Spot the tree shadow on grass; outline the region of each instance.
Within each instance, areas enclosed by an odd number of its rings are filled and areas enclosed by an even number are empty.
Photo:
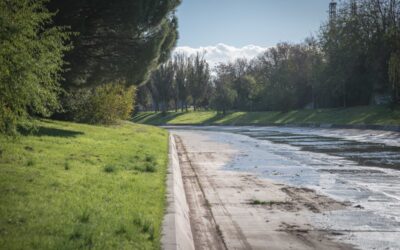
[[[154,114],[155,113],[147,112],[140,112],[135,114],[134,114],[132,118],[132,121],[135,122],[145,120],[149,117],[153,116]]]
[[[155,113],[153,113],[140,117],[141,122],[143,122],[147,124],[156,125],[168,125],[170,121],[174,120],[176,118],[185,114],[184,112],[182,113],[169,112],[165,114],[161,113],[153,114]]]
[[[35,129],[23,128],[25,127],[19,127],[18,130],[21,135],[28,136],[28,135],[33,136],[41,137],[43,136],[58,137],[67,138],[76,137],[84,134],[83,132],[77,131],[60,129],[47,127],[41,126],[40,126]]]
[[[204,125],[213,125],[217,124],[218,121],[224,118],[230,114],[228,113],[225,114],[217,112],[214,116],[208,119],[203,121],[201,124]]]

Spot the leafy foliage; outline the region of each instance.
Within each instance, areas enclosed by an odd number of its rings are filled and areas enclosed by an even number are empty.
[[[67,102],[67,107],[71,114],[73,120],[93,124],[113,124],[118,120],[125,120],[129,118],[133,110],[135,102],[135,94],[136,88],[133,86],[129,87],[125,87],[125,84],[121,83],[111,83],[87,89],[79,89],[68,97]]]
[[[157,108],[164,112],[166,111],[169,102],[171,98],[174,85],[173,86],[174,76],[174,67],[172,62],[168,61],[167,63],[161,65],[153,74],[151,78],[150,83],[151,92],[153,96]]]
[[[188,67],[190,62],[187,57],[183,54],[178,54],[174,56],[175,78],[175,84],[176,88],[175,93],[175,97],[176,103],[179,103],[182,111],[183,111],[184,107],[187,111],[188,107],[188,103],[190,100],[190,93],[188,80],[187,75],[188,71]]]
[[[61,91],[59,84],[60,76],[64,63],[63,56],[70,47],[67,43],[69,35],[65,28],[52,25],[51,19],[53,14],[44,7],[45,1],[17,0],[0,0],[0,7],[0,127],[0,132],[12,134],[16,132],[16,124],[32,115],[48,116],[55,110],[59,108],[58,96]]]
[[[192,104],[195,110],[199,106],[206,106],[202,102],[206,101],[206,95],[209,90],[210,82],[210,73],[209,66],[203,56],[197,53],[195,57],[189,58],[188,71],[187,77],[188,85],[190,93],[192,100]]]
[[[162,111],[164,114],[168,108],[171,108],[171,102],[177,111],[179,105],[183,111],[184,107],[187,109],[189,103],[195,108],[204,107],[208,106],[210,100],[211,82],[211,73],[208,64],[201,54],[189,57],[182,54],[174,56],[174,58],[163,64],[153,73],[148,85],[150,85],[141,89],[141,94],[151,93],[153,103],[156,111]],[[146,106],[142,102],[142,106]]]
[[[237,92],[230,85],[232,81],[231,81],[228,67],[223,65],[219,65],[217,70],[219,78],[215,81],[215,88],[214,95],[212,101],[212,105],[216,110],[221,111],[225,114],[227,110],[231,108],[237,96]]]

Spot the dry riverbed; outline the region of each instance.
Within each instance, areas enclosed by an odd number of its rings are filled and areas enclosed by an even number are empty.
[[[322,152],[306,152],[293,146],[264,140],[250,136],[253,131],[255,136],[263,134],[258,130],[234,131],[230,128],[208,129],[187,128],[183,129],[175,129],[170,130],[175,137],[187,199],[189,204],[191,225],[196,249],[351,249],[355,248],[370,249],[397,249],[396,240],[400,235],[399,224],[396,218],[377,229],[374,224],[377,214],[370,215],[374,208],[370,208],[356,195],[352,197],[344,195],[343,183],[337,186],[331,183],[339,180],[336,165],[343,169],[359,171],[358,163]],[[392,188],[392,194],[397,198],[398,190]],[[400,180],[397,176],[391,176],[395,183]],[[369,215],[372,221],[359,218]],[[338,193],[329,192],[340,186]],[[397,207],[397,203],[389,204],[392,209]],[[377,240],[363,241],[372,236]],[[356,223],[346,223],[352,219]],[[322,143],[323,149],[328,143]],[[321,166],[330,166],[322,170]],[[377,198],[376,194],[368,196]],[[320,161],[317,165],[315,159]]]

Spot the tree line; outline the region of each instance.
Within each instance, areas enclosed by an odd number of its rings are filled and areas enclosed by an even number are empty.
[[[36,117],[56,117],[62,119],[93,123],[111,123],[118,119],[128,118],[133,108],[136,88],[148,80],[151,72],[168,59],[178,37],[175,10],[181,0],[118,0],[114,1],[104,0],[91,1],[73,0],[0,0],[0,133],[17,134],[17,125]]]
[[[143,108],[148,109],[165,112],[173,107],[176,111],[179,109],[187,111],[189,106],[194,108],[194,110],[207,106],[209,99],[207,98],[211,93],[212,88],[211,83],[211,72],[208,64],[202,55],[198,53],[194,56],[188,57],[183,54],[177,54],[170,60],[162,65],[156,70],[152,74],[147,84],[143,86],[139,89],[138,99]]]
[[[327,22],[322,24],[317,36],[308,38],[300,44],[282,43],[278,44],[253,60],[239,59],[233,62],[219,64],[215,69],[210,69],[200,55],[189,57],[182,55],[177,55],[158,69],[152,76],[148,84],[139,90],[139,104],[142,109],[153,109],[157,111],[164,111],[177,108],[179,104],[196,108],[215,109],[225,112],[229,110],[258,111],[287,111],[292,109],[345,107],[384,103],[400,104],[400,0],[355,0],[341,2],[336,12]],[[197,71],[202,73],[195,77]]]

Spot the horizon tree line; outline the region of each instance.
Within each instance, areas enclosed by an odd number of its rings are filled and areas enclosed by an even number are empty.
[[[194,56],[176,55],[168,62],[155,71],[148,85],[139,89],[139,105],[145,110],[164,111],[185,107],[191,106],[195,109],[214,109],[225,112],[229,110],[256,111],[285,111],[306,108],[332,108],[385,103],[400,104],[400,0],[356,0],[342,2],[339,6],[335,17],[322,24],[317,36],[308,38],[300,44],[280,43],[252,60],[238,59],[234,62],[222,63],[211,70],[200,53]],[[157,76],[160,70],[169,72],[161,85]],[[193,70],[202,73],[195,77]]]

